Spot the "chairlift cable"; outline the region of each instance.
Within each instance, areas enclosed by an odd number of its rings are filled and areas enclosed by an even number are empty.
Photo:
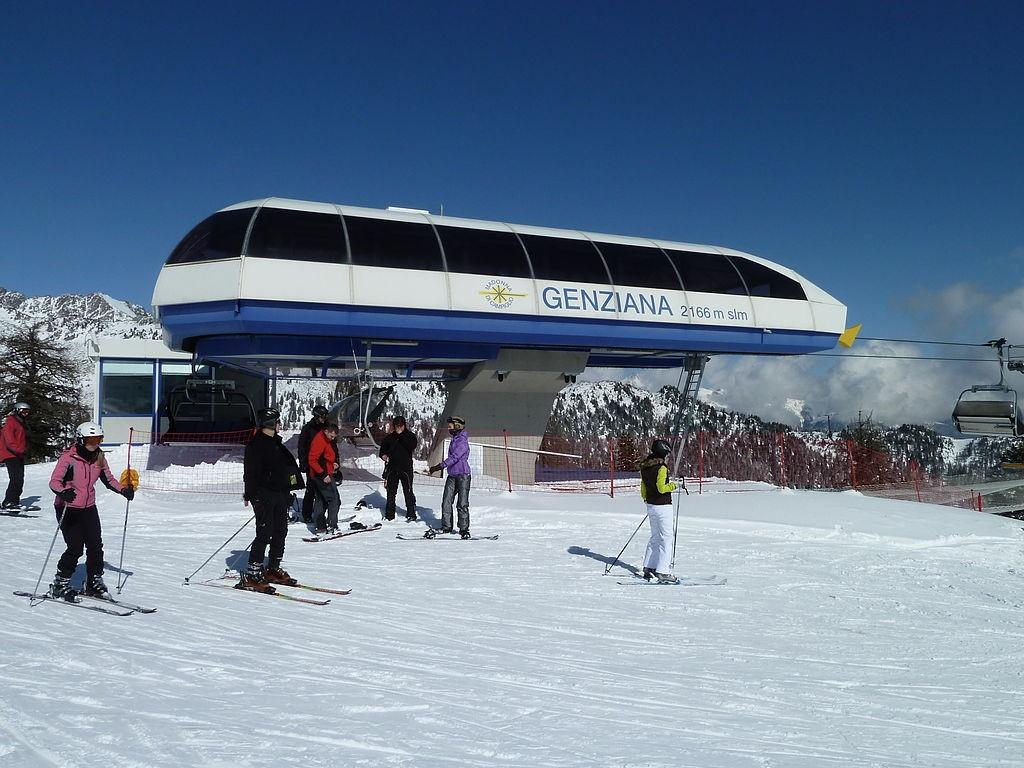
[[[807,356],[815,358],[822,357],[863,358],[909,360],[942,361],[965,362],[985,362],[989,363],[994,362],[989,358],[958,358],[923,356],[883,355],[852,353],[812,353]]]
[[[982,347],[991,346],[987,343],[972,343],[943,341],[902,339],[894,338],[870,337],[859,337],[864,341],[878,341],[899,343],[955,346]]]

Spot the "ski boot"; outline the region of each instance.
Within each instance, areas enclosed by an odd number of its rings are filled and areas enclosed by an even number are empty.
[[[471,538],[470,530],[466,529],[459,532],[460,538],[463,540],[467,540]]]
[[[271,567],[266,570],[265,575],[266,581],[272,584],[279,584],[287,586],[294,586],[299,582],[292,577],[278,565],[277,567]]]
[[[680,580],[675,575],[666,573],[658,572],[655,571],[653,575],[657,583],[662,584],[676,584]]]
[[[412,513],[407,513],[405,517],[406,522],[414,522],[418,519],[415,512],[410,512]]]
[[[87,577],[84,593],[87,596],[100,599],[110,599],[110,593],[103,580],[102,576],[96,575]]]
[[[651,581],[655,576],[655,570],[652,568],[644,567],[642,574],[642,578],[647,581]]]
[[[70,602],[74,602],[77,595],[76,591],[71,586],[69,577],[61,576],[59,573],[54,576],[54,581],[50,584],[47,594],[52,598],[65,600]]]
[[[236,588],[250,591],[272,593],[276,591],[268,582],[262,564],[254,563],[249,565],[247,570],[242,573]]]

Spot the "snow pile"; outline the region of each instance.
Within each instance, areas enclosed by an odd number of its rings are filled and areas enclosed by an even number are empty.
[[[447,766],[699,768],[902,766],[981,768],[1016,765],[1024,745],[1022,546],[1020,522],[955,509],[842,494],[773,490],[733,493],[725,482],[682,498],[677,574],[727,576],[725,587],[644,587],[624,569],[601,575],[643,518],[638,498],[474,491],[471,528],[478,535],[499,533],[499,541],[398,541],[395,532],[413,535],[420,526],[402,523],[332,542],[303,544],[297,525],[290,530],[284,567],[305,582],[354,589],[323,608],[181,582],[252,514],[235,498],[141,491],[130,507],[125,599],[160,608],[156,614],[112,617],[48,603],[32,608],[9,592],[33,587],[55,527],[44,485],[53,466],[29,466],[26,495],[42,495],[44,511],[29,520],[0,517],[8,577],[0,629],[0,763],[6,768],[45,766]],[[109,583],[115,582],[125,501],[100,489]],[[213,577],[244,560],[251,525],[199,575]],[[420,514],[433,525],[440,516],[438,488],[419,487]],[[628,569],[640,566],[647,529],[645,525],[622,556]],[[344,510],[380,484],[346,482],[342,487]]]

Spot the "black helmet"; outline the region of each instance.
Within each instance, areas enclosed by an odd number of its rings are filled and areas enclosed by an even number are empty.
[[[650,453],[658,458],[666,458],[671,452],[671,446],[666,440],[657,439],[651,444]]]
[[[273,427],[280,421],[281,415],[278,409],[270,407],[266,407],[259,410],[257,414],[257,419],[259,426],[264,428],[269,427]]]
[[[329,412],[324,406],[318,405],[313,407],[312,412],[313,416],[319,418],[326,418]]]

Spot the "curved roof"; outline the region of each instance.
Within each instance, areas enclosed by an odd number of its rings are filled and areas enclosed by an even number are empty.
[[[260,364],[272,359],[281,365],[338,359],[372,344],[390,344],[392,363],[437,367],[455,366],[495,356],[501,347],[591,351],[590,364],[626,367],[675,366],[687,352],[774,354],[796,354],[832,348],[845,325],[846,307],[816,285],[787,267],[740,251],[716,246],[444,216],[411,209],[378,209],[267,197],[226,206],[193,229],[172,253],[154,289],[153,301],[171,347]]]
[[[244,201],[222,208],[218,212],[250,208],[272,207],[287,210],[328,213],[396,221],[421,223],[425,221],[435,225],[477,229],[486,229],[552,237],[586,239],[642,247],[655,247],[742,257],[767,267],[780,274],[800,282],[805,289],[810,300],[837,301],[810,280],[790,268],[752,254],[727,247],[650,238],[528,225],[437,215],[425,210],[393,207],[383,209],[273,197]]]

